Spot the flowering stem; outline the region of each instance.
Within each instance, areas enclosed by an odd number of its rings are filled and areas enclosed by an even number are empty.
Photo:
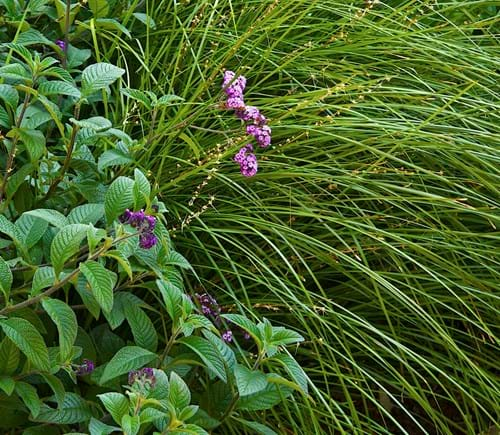
[[[64,36],[64,40],[63,55],[61,63],[63,68],[66,68],[67,64],[67,54],[69,38],[70,20],[71,4],[71,0],[66,0],[65,21]]]

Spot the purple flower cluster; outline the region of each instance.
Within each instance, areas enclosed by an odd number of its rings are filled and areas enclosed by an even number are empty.
[[[225,107],[229,109],[234,109],[237,117],[247,123],[246,128],[246,133],[254,137],[260,147],[265,148],[271,144],[271,129],[267,124],[267,120],[257,107],[246,105],[244,101],[244,97],[243,93],[246,85],[246,78],[243,76],[236,77],[234,72],[228,70],[224,72],[222,87],[227,96]],[[252,145],[248,144],[241,148],[233,160],[240,164],[240,171],[245,177],[250,177],[256,174],[258,169],[257,159],[253,151]]]
[[[242,147],[234,157],[233,160],[240,164],[240,170],[242,174],[247,177],[253,176],[257,173],[258,167],[257,159],[253,151],[253,146],[250,144],[245,145],[247,146]]]
[[[59,40],[56,41],[56,45],[60,47],[62,51],[63,50],[64,51],[66,47],[66,44],[64,40],[57,39]]]
[[[148,386],[149,388],[153,388],[156,382],[156,378],[155,377],[153,368],[142,368],[144,369],[130,371],[128,375],[128,382],[130,386],[136,383],[136,382],[142,386]]]
[[[87,375],[93,372],[95,368],[95,364],[92,360],[84,359],[82,364],[75,367],[75,372],[77,376],[82,376]]]
[[[146,215],[144,211],[140,210],[136,212],[132,212],[127,208],[124,213],[119,218],[120,222],[128,224],[137,229],[139,234],[139,246],[144,249],[150,249],[158,242],[157,238],[153,233],[156,223],[156,219],[154,216]]]

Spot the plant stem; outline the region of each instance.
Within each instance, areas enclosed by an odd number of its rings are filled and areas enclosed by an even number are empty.
[[[61,61],[62,67],[66,69],[67,65],[67,54],[69,39],[70,18],[71,6],[71,0],[66,0],[65,21],[64,35],[64,39],[63,56]]]
[[[11,173],[17,148],[17,143],[19,138],[19,134],[16,134],[9,152],[8,158],[6,166],[5,172],[0,190],[0,202],[3,200],[7,184],[8,179]],[[31,98],[31,94],[26,93],[21,111],[17,119],[15,124],[15,128],[19,128],[21,124],[28,106]]]
[[[51,197],[58,185],[64,178],[65,174],[69,168],[71,161],[72,154],[76,140],[76,136],[78,132],[79,128],[77,125],[73,125],[69,142],[67,147],[67,151],[65,159],[63,165],[59,174],[55,180],[51,184],[45,196],[43,197],[42,202],[46,201],[47,199]],[[79,118],[80,110],[80,106],[77,104],[74,111],[74,118],[77,119]]]

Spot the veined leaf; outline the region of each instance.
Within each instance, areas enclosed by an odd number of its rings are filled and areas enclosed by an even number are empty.
[[[18,367],[20,360],[20,353],[19,349],[8,337],[4,337],[4,338],[0,344],[0,374],[5,375],[11,375],[15,372]]]
[[[262,338],[260,332],[255,324],[243,315],[235,314],[224,314],[220,316],[226,319],[235,324],[247,332],[259,343],[261,342]]]
[[[296,360],[292,357],[288,355],[284,354],[278,354],[273,357],[273,360],[278,360],[291,377],[295,383],[300,386],[301,390],[306,394],[308,393],[308,379],[306,374],[302,368]]]
[[[89,118],[80,120],[73,119],[75,118],[70,118],[70,121],[75,125],[81,128],[86,128],[97,132],[101,131],[106,130],[112,127],[112,123],[106,118],[99,116]]]
[[[76,98],[80,98],[81,94],[79,90],[69,82],[60,80],[54,80],[50,81],[46,81],[41,83],[38,88],[38,92],[46,96],[55,95],[64,95],[71,96]]]
[[[36,210],[31,210],[24,213],[23,215],[28,215],[36,217],[44,220],[50,224],[58,228],[61,228],[73,222],[69,222],[64,215],[56,210],[48,209],[34,209]]]
[[[153,18],[146,14],[144,13],[136,12],[132,14],[134,15],[133,16],[141,22],[151,29],[155,29],[156,28],[156,24]]]
[[[59,231],[54,238],[51,245],[51,259],[57,278],[62,270],[66,261],[78,252],[81,243],[87,233],[88,226],[81,224],[70,224]]]
[[[106,409],[110,414],[113,419],[116,423],[120,424],[123,416],[129,413],[129,402],[128,398],[124,395],[116,392],[108,392],[110,393],[100,394],[97,396],[101,401]]]
[[[240,398],[237,405],[237,409],[249,411],[253,411],[269,409],[286,399],[293,391],[291,388],[268,383],[264,389],[256,393],[246,396]],[[267,375],[268,378],[274,375]]]
[[[157,280],[157,285],[162,295],[165,305],[167,312],[171,318],[174,324],[177,323],[182,316],[182,294],[181,290],[172,283],[167,281]]]
[[[99,18],[108,16],[109,11],[109,5],[107,0],[88,0],[88,4],[95,18]]]
[[[119,432],[121,429],[118,427],[111,426],[101,422],[95,418],[91,418],[89,425],[89,427],[90,435],[108,435],[112,433],[113,432]]]
[[[15,380],[10,376],[0,376],[0,390],[3,390],[7,396],[11,396],[14,390],[15,386]]]
[[[26,147],[29,154],[32,162],[36,161],[43,155],[45,151],[45,147],[46,143],[44,134],[40,131],[31,129],[23,128],[16,128],[11,130],[12,131],[8,133],[18,134],[20,139]]]
[[[5,299],[5,303],[7,304],[9,300],[10,296],[10,292],[13,280],[13,276],[10,267],[6,261],[0,256],[0,291],[2,292]]]
[[[154,352],[156,352],[158,341],[156,330],[152,322],[145,312],[135,304],[127,303],[124,300],[123,307],[125,317],[132,331],[135,343],[139,346]]]
[[[31,413],[32,417],[36,418],[40,411],[41,406],[43,402],[39,398],[36,388],[30,384],[23,382],[17,382],[15,386],[15,391],[24,403]]]
[[[127,346],[118,351],[109,362],[105,368],[99,383],[102,385],[110,380],[115,378],[132,370],[140,368],[157,358],[157,355],[145,349],[135,346]]]
[[[15,223],[16,227],[19,229],[19,233],[21,236],[21,242],[28,248],[30,248],[36,244],[43,236],[49,224],[44,220],[29,214],[25,213],[19,217]]]
[[[151,194],[151,187],[149,181],[141,171],[135,168],[134,173],[135,182],[133,188],[134,204],[134,208],[137,209],[141,208],[148,200]]]
[[[50,287],[54,285],[56,280],[56,276],[53,267],[48,266],[44,266],[36,269],[35,273],[33,277],[32,286],[30,296],[35,296],[40,293],[41,290],[45,288]]]
[[[127,414],[122,417],[121,424],[121,426],[123,430],[124,435],[137,435],[140,429],[140,417],[137,415],[131,416]]]
[[[113,281],[111,273],[113,273],[99,263],[90,260],[80,264],[80,269],[90,285],[94,297],[101,307],[106,312],[110,312],[113,306]]]
[[[116,218],[124,212],[126,208],[130,207],[133,203],[133,191],[134,181],[126,177],[120,176],[112,183],[106,193],[104,206],[105,208],[106,219],[109,224]]]
[[[72,224],[80,223],[81,224],[90,224],[95,225],[104,215],[104,208],[103,204],[89,203],[78,206],[71,210],[67,217],[69,223]]]
[[[188,347],[198,355],[208,368],[210,370],[214,372],[223,382],[227,382],[227,377],[223,358],[217,348],[209,341],[199,336],[190,336],[188,337],[184,337],[178,341]]]
[[[82,92],[84,96],[88,96],[110,85],[123,75],[126,71],[108,63],[96,63],[85,68],[82,74]]]
[[[181,97],[176,95],[168,94],[170,95],[164,95],[158,99],[154,105],[156,107],[169,105],[171,102],[176,101],[181,101],[185,100]]]
[[[74,424],[89,421],[92,416],[91,408],[85,400],[75,393],[67,392],[61,405],[58,409],[54,409],[44,404],[41,408],[38,416],[36,419],[37,422],[64,424]]]
[[[151,101],[148,95],[144,92],[137,89],[125,88],[123,88],[119,91],[126,96],[136,101],[138,101],[142,103],[147,109],[151,109],[152,106]]]
[[[13,317],[8,319],[0,319],[0,324],[5,334],[26,356],[31,363],[36,367],[45,371],[50,371],[50,365],[48,351],[47,347],[42,337],[36,328],[27,320],[20,318]]]
[[[191,401],[191,394],[189,388],[180,376],[176,372],[172,371],[170,374],[169,385],[169,401],[174,407],[178,409],[182,409],[189,405]]]
[[[192,267],[190,263],[179,253],[175,251],[171,250],[170,251],[164,260],[165,264],[178,266],[179,267],[186,269],[191,269]]]
[[[116,149],[111,149],[106,151],[101,154],[98,160],[98,169],[102,172],[106,168],[111,166],[115,166],[128,164],[134,162],[134,159],[127,154],[120,150]]]
[[[4,101],[11,109],[15,111],[18,105],[19,97],[19,95],[17,91],[13,86],[6,84],[0,84],[0,99]]]
[[[42,300],[42,306],[52,320],[56,325],[59,335],[59,342],[61,362],[67,361],[72,352],[74,343],[76,339],[78,326],[76,316],[72,309],[62,301],[48,298]]]
[[[251,370],[245,366],[237,364],[234,369],[235,378],[238,391],[241,397],[256,393],[266,388],[267,384],[267,380],[266,376],[263,372],[256,370]]]

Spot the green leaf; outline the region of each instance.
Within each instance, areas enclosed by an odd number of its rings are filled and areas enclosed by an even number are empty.
[[[120,431],[120,428],[118,427],[111,426],[101,422],[94,418],[93,417],[90,421],[89,426],[90,435],[109,435],[110,433]]]
[[[111,250],[106,252],[103,256],[116,260],[123,270],[124,271],[126,272],[130,279],[132,279],[133,275],[131,265],[128,259],[121,251],[117,250]]]
[[[182,293],[180,289],[172,283],[167,281],[157,280],[156,282],[164,301],[167,312],[175,325],[182,317]]]
[[[13,111],[15,111],[18,105],[19,97],[19,95],[17,91],[13,86],[6,84],[0,84],[0,99],[4,101]]]
[[[140,209],[148,201],[151,194],[151,187],[149,181],[141,171],[135,168],[134,173],[135,181],[133,190],[134,202],[134,209]]]
[[[58,228],[61,228],[68,225],[68,223],[74,223],[72,222],[68,222],[67,218],[61,213],[56,210],[48,209],[34,209],[36,210],[31,210],[24,213],[23,215],[28,215],[36,217],[44,220],[50,224]]]
[[[266,376],[263,372],[256,370],[251,370],[245,366],[237,364],[234,369],[235,378],[238,391],[241,397],[256,393],[264,389],[267,385],[267,381]]]
[[[70,424],[83,423],[90,420],[92,417],[91,409],[88,402],[75,393],[67,392],[62,403],[58,409],[51,408],[46,405],[42,405],[40,412],[35,421],[47,423],[66,424]]]
[[[229,345],[224,342],[221,338],[210,331],[205,329],[202,332],[205,337],[213,346],[217,348],[222,357],[226,364],[229,369],[233,369],[236,364],[236,357],[233,351]]]
[[[75,125],[81,128],[86,128],[97,132],[106,130],[112,127],[112,123],[107,119],[103,117],[99,116],[89,118],[80,120],[73,119],[75,118],[70,118],[70,121]]]
[[[106,193],[104,206],[105,208],[106,219],[109,224],[116,218],[124,212],[126,208],[130,207],[133,203],[133,191],[134,181],[129,178],[120,176],[112,183]]]
[[[78,224],[70,224],[59,231],[54,238],[51,245],[51,250],[50,254],[56,277],[58,277],[63,268],[65,263],[74,255],[78,252],[82,241],[86,237],[88,225]]]
[[[42,289],[53,286],[56,280],[56,276],[53,268],[49,266],[44,266],[36,269],[35,273],[33,277],[32,286],[30,294],[31,297],[38,295]]]
[[[0,324],[5,334],[26,356],[33,365],[41,370],[48,371],[50,370],[50,366],[48,350],[42,337],[36,328],[31,323],[24,319],[14,317],[7,319],[0,319]]]
[[[126,72],[122,69],[107,63],[96,63],[85,68],[82,74],[82,94],[85,96],[89,96],[95,92],[105,88],[113,83]]]
[[[304,341],[304,338],[298,333],[292,330],[282,327],[272,327],[272,334],[271,339],[269,344],[276,346],[279,346],[293,344]]]
[[[246,396],[240,398],[237,405],[237,409],[249,411],[255,411],[269,409],[286,399],[294,390],[285,386],[278,386],[278,385],[269,383],[269,379],[277,375],[267,374],[268,383],[267,386],[262,390],[256,393]]]
[[[76,315],[70,307],[62,301],[55,299],[51,299],[47,298],[42,300],[42,306],[52,320],[56,325],[58,331],[61,362],[67,361],[72,352],[74,343],[76,339],[78,326]]]
[[[146,14],[144,13],[136,12],[132,14],[134,15],[133,16],[141,22],[151,29],[155,29],[156,28],[156,24],[153,18]]]
[[[136,101],[138,101],[142,103],[147,109],[151,109],[152,107],[151,101],[148,95],[144,92],[137,89],[125,88],[123,88],[119,90],[122,94]]]
[[[31,162],[35,162],[44,154],[46,145],[45,136],[41,131],[37,130],[22,128],[17,128],[10,131],[12,132],[16,132],[19,136],[20,139],[26,147],[31,159]]]
[[[124,435],[135,435],[139,432],[140,426],[140,419],[139,415],[131,416],[127,414],[122,417],[121,426],[123,430]]]
[[[0,291],[2,292],[5,299],[5,303],[7,304],[9,300],[10,296],[10,291],[12,286],[13,280],[13,276],[10,268],[7,262],[0,256]]]
[[[225,369],[224,361],[218,349],[210,342],[202,337],[194,336],[190,336],[188,337],[184,337],[178,341],[188,347],[198,355],[205,364],[209,370],[213,371],[223,382],[227,382],[227,377]]]
[[[36,418],[40,411],[41,406],[43,402],[39,398],[36,388],[29,384],[25,382],[17,382],[15,386],[15,391],[24,403],[31,413],[32,417]]]
[[[188,260],[183,257],[180,253],[176,252],[177,251],[170,250],[164,261],[165,261],[165,264],[178,266],[179,267],[186,269],[191,269],[192,267]]]
[[[42,373],[42,377],[52,390],[54,392],[54,396],[59,407],[62,407],[66,394],[63,383],[59,378],[54,375],[47,373]]]
[[[80,223],[81,224],[90,224],[95,225],[104,215],[104,204],[99,204],[89,203],[76,207],[68,214],[67,218],[69,223],[72,224]]]
[[[156,330],[152,322],[145,312],[135,304],[127,303],[123,303],[123,308],[126,319],[131,329],[135,343],[139,346],[154,352],[156,352],[158,341]]]
[[[3,107],[4,106],[0,106],[0,126],[4,127],[6,129],[10,129],[13,123],[10,116],[7,112]]]
[[[15,381],[12,377],[8,376],[0,376],[0,390],[2,390],[9,396],[13,393],[15,386]]]
[[[30,248],[36,244],[43,236],[49,224],[44,220],[34,216],[25,213],[18,218],[15,224],[18,229],[21,236],[21,243],[28,248]]]
[[[169,402],[177,409],[181,410],[190,404],[191,400],[191,395],[190,391],[188,387],[181,377],[175,373],[173,370],[170,374],[169,385]]]
[[[294,358],[288,355],[284,354],[280,354],[273,357],[273,360],[280,362],[296,384],[300,387],[304,394],[308,394],[308,379],[306,374],[302,368]]]
[[[98,160],[98,168],[101,173],[105,168],[113,166],[124,165],[135,162],[134,159],[127,154],[122,151],[118,149],[111,149],[106,151],[101,154]]]
[[[118,21],[116,19],[104,18],[99,18],[95,20],[95,24],[96,28],[100,28],[109,29],[112,31],[116,31],[122,32],[129,38],[133,37],[132,36],[128,29]],[[118,32],[112,32],[115,34]]]
[[[257,343],[261,343],[262,339],[260,332],[255,324],[246,317],[242,315],[238,314],[224,314],[220,316],[228,320],[233,323],[234,323],[241,328],[250,334],[254,339]]]
[[[88,0],[88,4],[95,18],[98,18],[107,16],[109,12],[109,5],[107,0]]]
[[[276,432],[267,426],[263,424],[257,422],[244,420],[240,419],[237,419],[238,422],[248,427],[252,430],[252,433],[263,435],[278,435]]]
[[[15,372],[19,365],[20,359],[20,353],[19,349],[8,337],[4,337],[4,338],[0,344],[0,374],[7,375],[11,375]]]
[[[28,83],[31,82],[31,77],[27,70],[19,63],[14,63],[0,67],[0,77],[3,78],[18,81],[23,81]]]
[[[79,90],[69,82],[60,80],[55,80],[51,81],[46,81],[40,84],[38,88],[38,92],[46,96],[57,95],[64,95],[71,96],[76,98],[80,98],[81,94]]]
[[[80,264],[80,269],[90,285],[94,297],[104,312],[110,312],[113,307],[113,279],[110,271],[97,262],[90,260]]]
[[[140,416],[140,420],[141,424],[144,424],[153,422],[165,418],[165,412],[159,410],[154,408],[146,408],[141,411]]]
[[[0,232],[5,234],[9,236],[17,245],[19,244],[22,237],[22,236],[19,231],[19,230],[11,221],[7,219],[4,215],[0,214]]]
[[[32,28],[22,33],[17,37],[16,41],[18,44],[27,46],[44,44],[49,45],[53,45],[54,43],[43,35],[42,33]],[[29,5],[30,9],[32,9],[34,1],[32,0]]]
[[[140,368],[157,358],[157,355],[145,349],[143,349],[137,346],[127,346],[118,351],[109,362],[105,368],[99,383],[103,386],[106,382],[132,370]]]
[[[168,94],[170,95],[164,95],[158,99],[154,105],[156,107],[169,105],[171,102],[176,101],[181,101],[185,100],[181,97],[176,95]]]
[[[97,397],[100,399],[104,406],[116,423],[120,424],[123,416],[129,413],[129,401],[125,395],[115,392],[108,392],[110,393],[100,394]]]

